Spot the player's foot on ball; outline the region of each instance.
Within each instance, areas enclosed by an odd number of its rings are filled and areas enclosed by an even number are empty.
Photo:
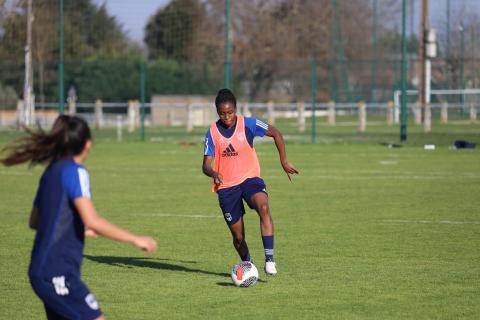
[[[265,266],[265,273],[268,275],[275,275],[277,274],[276,263],[272,261],[266,261]]]

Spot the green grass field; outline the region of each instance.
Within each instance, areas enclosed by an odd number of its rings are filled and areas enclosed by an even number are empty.
[[[279,122],[278,126],[286,134],[289,159],[301,172],[291,184],[281,169],[274,143],[257,143],[257,150],[270,196],[270,203],[276,230],[276,259],[280,275],[268,279],[263,273],[263,252],[256,213],[249,211],[246,216],[247,239],[253,258],[260,270],[260,282],[251,288],[235,288],[229,277],[230,269],[238,261],[214,194],[210,190],[210,181],[201,172],[203,128],[187,136],[182,129],[147,129],[147,142],[138,142],[138,133],[124,136],[124,143],[116,143],[114,130],[95,131],[96,145],[86,164],[90,172],[94,201],[99,211],[114,222],[135,232],[152,235],[158,240],[159,250],[149,257],[128,245],[101,239],[87,239],[82,278],[96,295],[107,319],[471,319],[478,319],[480,312],[480,150],[452,150],[447,147],[457,138],[480,143],[480,125],[435,125],[432,134],[423,134],[421,128],[410,126],[408,142],[401,148],[387,148],[381,143],[398,143],[398,128],[372,124],[366,133],[359,134],[354,126],[340,125],[334,128],[319,124],[317,144],[309,145],[309,132],[299,136],[290,122]],[[34,233],[27,228],[28,216],[39,176],[44,168],[0,167],[0,218],[2,222],[0,241],[0,319],[42,319],[43,307],[31,289],[26,275]],[[0,134],[1,146],[19,134],[4,129]],[[423,149],[424,143],[435,143],[438,149],[429,152]]]

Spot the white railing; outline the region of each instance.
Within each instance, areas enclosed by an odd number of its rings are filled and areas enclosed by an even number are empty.
[[[213,103],[172,103],[145,103],[145,126],[185,126],[187,131],[191,131],[194,127],[205,127],[218,118]],[[106,103],[98,100],[92,103],[80,103],[70,102],[65,105],[65,112],[71,114],[78,114],[85,118],[93,128],[116,127],[127,127],[130,133],[140,126],[141,116],[141,106],[139,101]],[[398,95],[395,91],[394,102],[384,103],[315,103],[315,117],[325,117],[327,124],[333,126],[337,124],[337,116],[358,116],[358,127],[361,132],[367,130],[367,118],[375,115],[378,123],[378,117],[384,117],[386,124],[391,125],[398,123],[400,112]],[[305,128],[306,118],[310,118],[313,113],[312,104],[308,102],[286,103],[240,103],[238,105],[238,112],[247,116],[252,116],[264,119],[271,124],[275,124],[276,120],[284,118],[297,119],[298,132],[303,132]],[[58,103],[36,103],[33,118],[35,122],[45,127],[49,126],[58,115]],[[17,126],[25,123],[21,116],[25,114],[21,108],[22,104],[20,101],[18,111],[0,111],[0,126]],[[452,110],[459,110],[466,111],[465,106],[461,104],[453,104],[441,103],[430,105],[432,110],[439,110],[440,118],[442,123],[448,123],[448,112]],[[477,104],[470,103],[468,109],[470,122],[475,122],[477,117]],[[409,103],[407,112],[417,118],[419,111],[419,104]],[[412,90],[409,94],[415,94]],[[434,89],[431,93],[436,93]]]
[[[443,97],[441,96],[453,95],[460,96],[463,102],[464,103],[449,104],[446,99],[436,104],[428,103],[424,106],[420,103],[408,104],[406,108],[410,109],[414,116],[414,124],[418,125],[422,125],[422,108],[424,113],[423,120],[424,129],[427,133],[431,131],[431,123],[432,111],[435,109],[440,109],[440,122],[444,124],[448,123],[448,112],[454,108],[463,110],[467,107],[469,114],[469,119],[471,123],[475,123],[477,119],[477,111],[480,100],[480,89],[476,88],[471,88],[467,89],[438,89],[430,90],[429,102],[432,96]],[[395,123],[399,123],[400,109],[400,98],[402,93],[401,90],[396,90],[393,95],[395,112]],[[416,96],[419,94],[419,90],[406,90],[406,96]]]

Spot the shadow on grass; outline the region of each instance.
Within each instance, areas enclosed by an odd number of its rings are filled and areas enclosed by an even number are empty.
[[[227,287],[234,287],[235,285],[231,282],[217,282],[217,285]]]
[[[219,286],[230,287],[234,287],[236,286],[232,283],[234,282],[217,282],[218,287]],[[266,281],[261,279],[257,279],[257,282],[260,283],[266,283]]]
[[[231,276],[226,273],[220,273],[214,272],[193,268],[191,268],[176,264],[164,262],[166,260],[152,258],[148,257],[128,257],[106,256],[98,256],[84,255],[85,258],[94,262],[106,264],[114,266],[131,268],[133,267],[148,268],[184,272],[197,273],[209,275],[213,275],[227,278]],[[196,263],[195,261],[190,261],[186,263]]]

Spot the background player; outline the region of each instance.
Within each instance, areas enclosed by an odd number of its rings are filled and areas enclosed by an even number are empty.
[[[215,102],[219,120],[212,124],[205,137],[204,156],[202,169],[205,175],[213,178],[213,191],[217,192],[220,206],[228,226],[232,234],[234,246],[243,262],[251,260],[250,254],[245,238],[245,231],[243,217],[245,213],[243,202],[245,200],[249,207],[256,210],[260,218],[260,226],[265,255],[265,272],[270,275],[277,274],[276,264],[274,260],[274,229],[268,203],[268,197],[264,181],[260,177],[260,168],[258,160],[253,144],[254,137],[261,137],[265,135],[273,138],[279,153],[281,165],[291,181],[291,174],[299,174],[297,170],[288,162],[283,138],[279,130],[255,118],[246,118],[240,115],[236,116],[236,99],[233,93],[228,89],[222,89],[218,92]]]
[[[91,200],[89,178],[87,170],[82,164],[86,159],[92,146],[91,134],[87,123],[79,117],[62,115],[55,122],[49,133],[28,131],[28,136],[8,146],[3,150],[10,153],[0,161],[7,166],[28,162],[32,165],[47,163],[48,165],[41,178],[29,222],[30,227],[37,230],[31,257],[29,276],[33,289],[43,302],[48,319],[104,319],[95,297],[80,279],[80,270],[83,257],[84,238],[85,232],[92,236],[101,235],[111,239],[130,243],[147,252],[155,252],[157,245],[155,240],[149,237],[135,235],[109,222],[97,213]]]

